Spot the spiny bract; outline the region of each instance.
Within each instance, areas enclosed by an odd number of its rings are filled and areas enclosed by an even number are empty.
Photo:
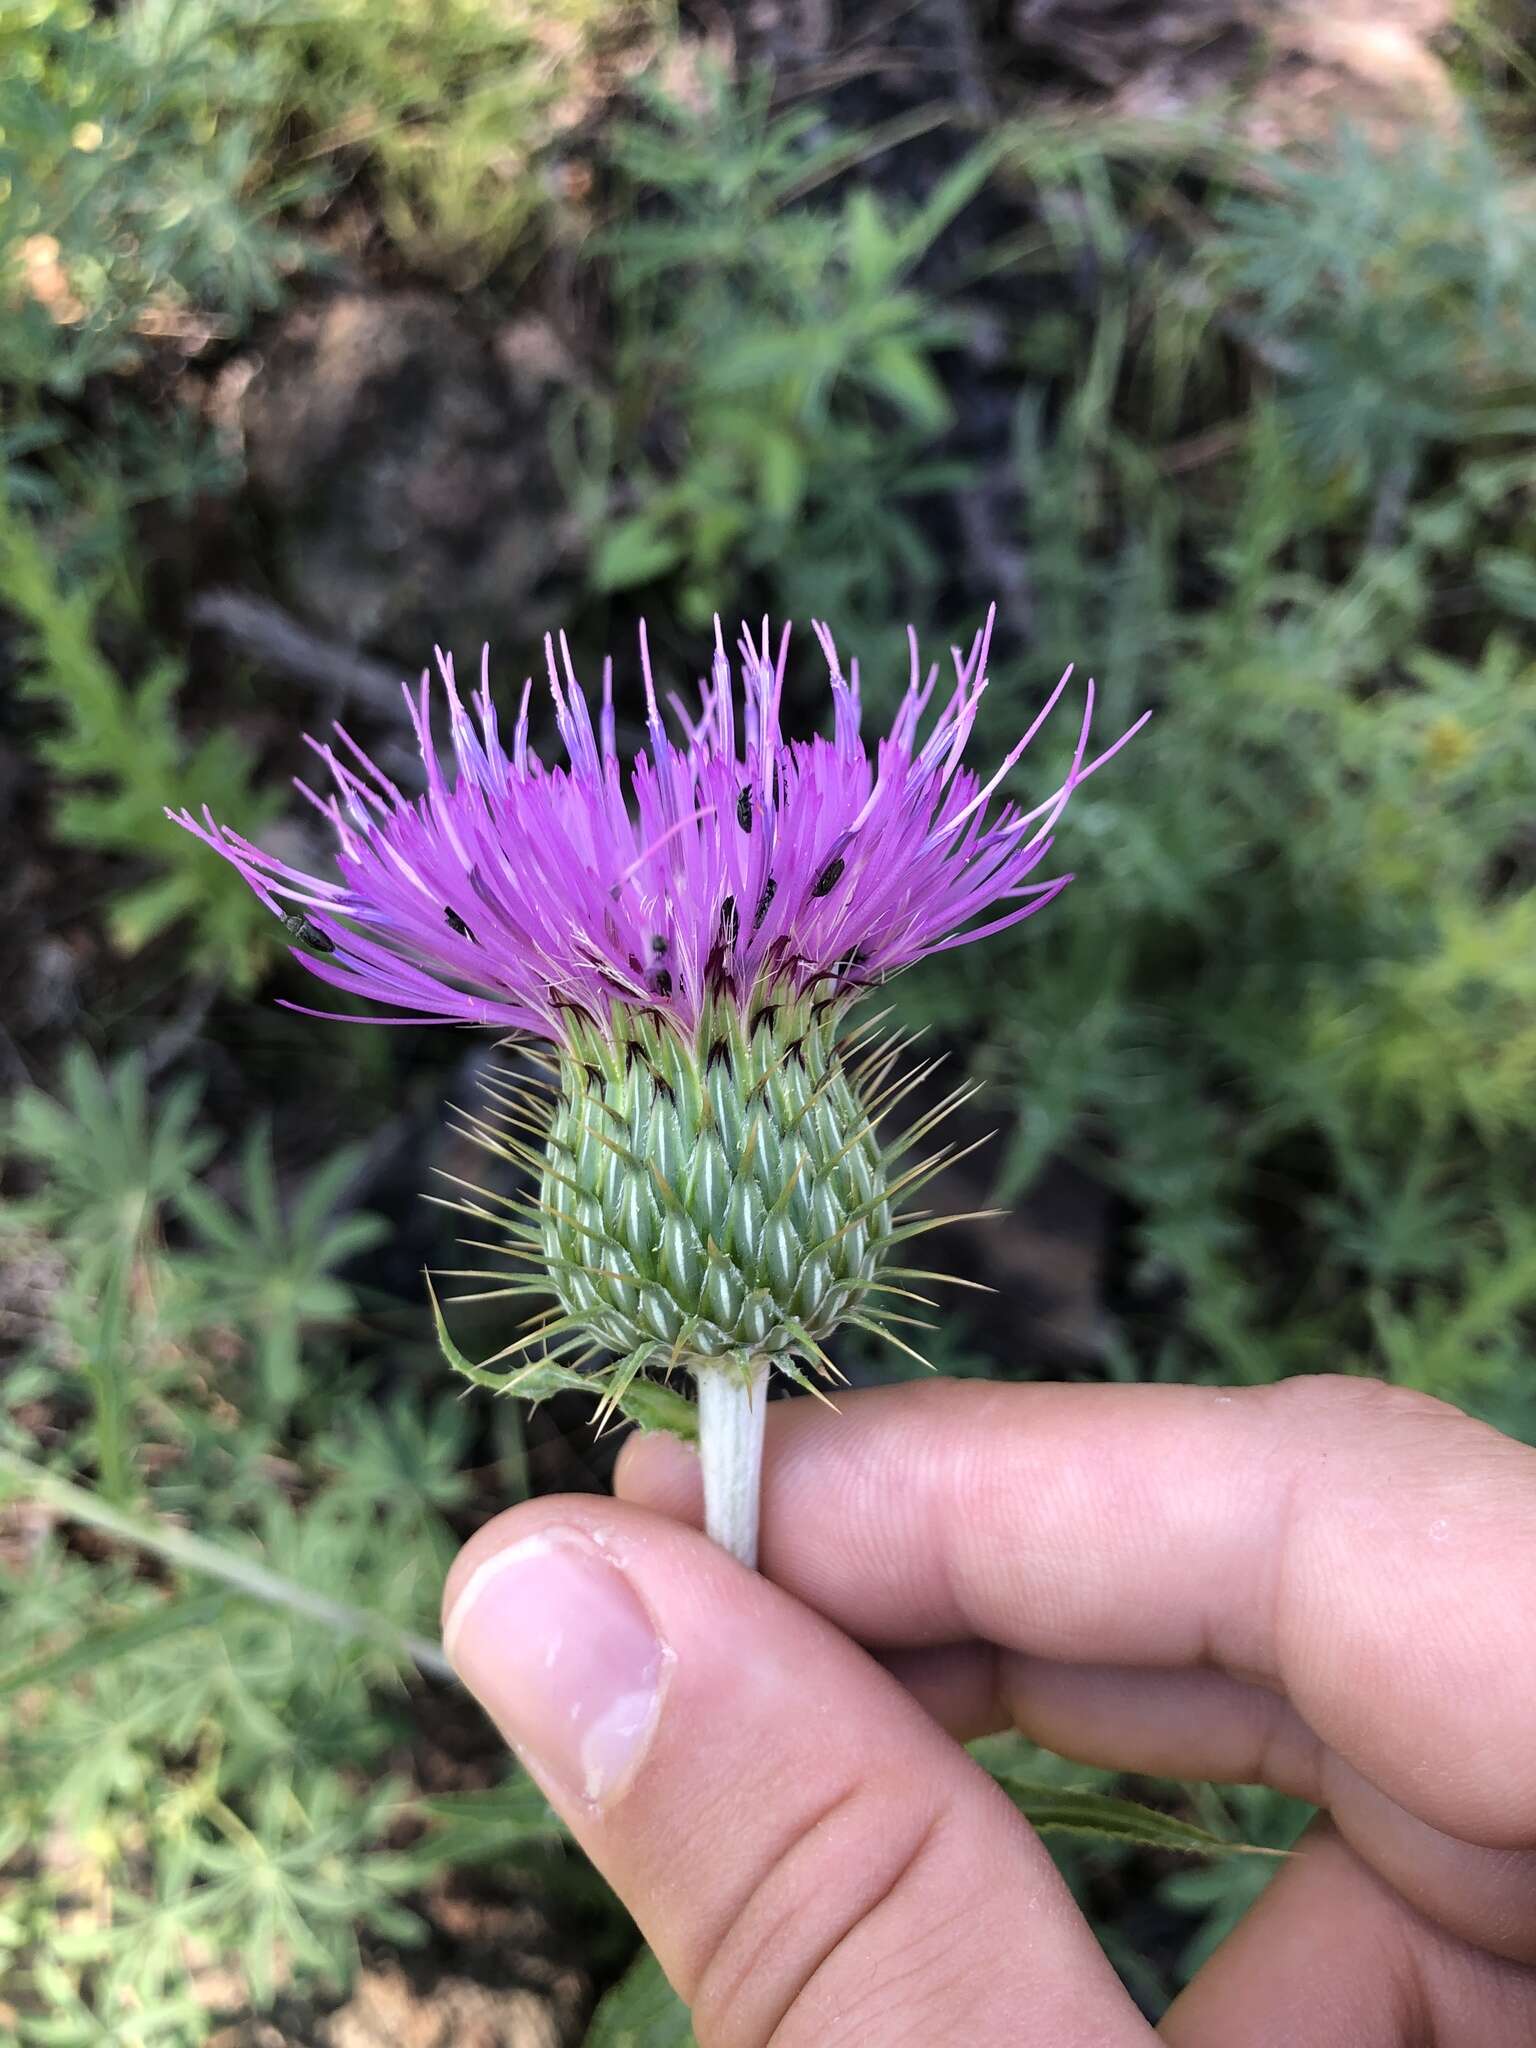
[[[551,1356],[596,1345],[619,1355],[602,1380],[609,1402],[618,1405],[643,1366],[720,1364],[746,1372],[754,1358],[767,1357],[806,1385],[798,1359],[832,1372],[821,1342],[844,1320],[891,1335],[884,1314],[866,1306],[871,1293],[907,1294],[896,1279],[923,1276],[885,1264],[893,1247],[932,1222],[893,1211],[953,1156],[946,1150],[901,1169],[900,1163],[968,1090],[959,1090],[889,1144],[878,1135],[879,1121],[931,1068],[898,1077],[902,1042],[877,1040],[873,1024],[854,1039],[840,1039],[840,1003],[810,994],[766,1003],[746,1016],[729,1004],[712,1005],[691,1036],[653,1018],[615,1018],[611,1033],[589,1028],[564,1049],[549,1094],[491,1076],[489,1114],[468,1120],[467,1135],[540,1176],[538,1197],[499,1227],[506,1249],[546,1273],[560,1306],[502,1357],[539,1348],[526,1379],[537,1382]]]

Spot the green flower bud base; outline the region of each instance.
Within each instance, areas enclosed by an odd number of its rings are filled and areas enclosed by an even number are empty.
[[[721,1004],[692,1041],[650,1014],[627,1015],[621,1040],[582,1028],[560,1063],[560,1101],[550,1124],[540,1191],[543,1247],[559,1301],[602,1345],[645,1362],[715,1365],[745,1373],[758,1356],[819,1360],[821,1341],[865,1298],[892,1227],[883,1151],[838,1053],[836,1018],[803,999],[798,1004],[764,1004],[750,1016]]]
[[[756,1486],[767,1369],[772,1364],[815,1394],[813,1375],[839,1379],[824,1342],[845,1321],[911,1349],[888,1326],[915,1319],[871,1307],[871,1295],[908,1293],[895,1277],[938,1277],[887,1264],[894,1245],[935,1223],[894,1208],[952,1157],[947,1149],[901,1171],[897,1163],[968,1090],[958,1091],[890,1145],[877,1134],[879,1119],[932,1069],[892,1079],[903,1045],[845,1033],[847,1004],[811,993],[709,1005],[691,1036],[659,1012],[617,1006],[606,1025],[572,1014],[561,1046],[531,1090],[495,1074],[485,1082],[497,1114],[469,1120],[468,1136],[538,1175],[538,1195],[458,1203],[499,1238],[482,1246],[539,1270],[506,1281],[496,1292],[552,1292],[556,1299],[518,1340],[477,1368],[449,1352],[479,1382],[537,1399],[573,1384],[593,1387],[606,1404],[654,1421],[655,1381],[638,1376],[682,1367],[697,1377],[710,1532],[749,1561],[756,1542]]]

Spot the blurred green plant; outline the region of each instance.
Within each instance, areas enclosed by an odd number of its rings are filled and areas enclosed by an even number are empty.
[[[169,825],[163,813],[168,806],[217,804],[252,831],[273,813],[272,799],[256,795],[250,782],[247,750],[230,729],[190,743],[176,724],[175,698],[184,677],[179,664],[162,656],[133,684],[123,679],[96,640],[99,585],[64,582],[60,564],[28,515],[0,495],[0,602],[23,629],[16,660],[20,693],[43,709],[51,721],[36,751],[59,785],[52,826],[60,842],[130,863],[136,881],[115,890],[107,920],[112,941],[125,953],[135,953],[183,917],[192,921],[194,957],[202,974],[240,987],[250,985],[263,958],[271,958],[277,924],[235,876],[209,878],[198,843]]]
[[[196,1124],[199,1089],[190,1076],[173,1084],[151,1112],[143,1059],[130,1053],[106,1074],[83,1047],[68,1048],[60,1065],[58,1095],[27,1089],[10,1105],[7,1118],[8,1149],[17,1157],[46,1170],[46,1179],[28,1200],[13,1207],[12,1214],[81,1243],[125,1250],[136,1259],[150,1249],[150,1235],[166,1205],[185,1191],[216,1149],[213,1135]]]
[[[1371,439],[1359,396],[1324,370],[1347,356],[1316,346],[1304,373],[1283,353],[1295,307],[1283,281],[1304,271],[1316,221],[1277,204],[1263,222],[1247,211],[1207,260],[1273,283],[1239,342],[1217,322],[1185,319],[1179,257],[1151,260],[1114,216],[1074,211],[1078,243],[1104,268],[1101,293],[1057,347],[1078,366],[1065,393],[1034,383],[1020,404],[1015,459],[1032,601],[1030,665],[1048,676],[1091,651],[1108,727],[1155,701],[1135,782],[1094,782],[1073,803],[1084,888],[1017,946],[919,979],[911,999],[960,1039],[982,1034],[977,1063],[1018,1106],[1001,1192],[1016,1198],[1054,1153],[1072,1153],[1128,1201],[1135,1251],[1108,1363],[1124,1374],[1262,1380],[1306,1369],[1372,1371],[1479,1408],[1519,1434],[1532,1434],[1536,1408],[1520,1367],[1536,1305],[1530,1202],[1536,954],[1536,667],[1527,650],[1536,464],[1505,409],[1477,415],[1511,445],[1466,431],[1454,464],[1424,459],[1427,411],[1406,415],[1389,492],[1361,493],[1296,425],[1336,407]],[[1503,212],[1493,207],[1456,228],[1464,286],[1414,298],[1415,342],[1455,424],[1470,332],[1497,332],[1509,369],[1536,319],[1512,294]],[[1394,196],[1393,236],[1345,295],[1319,284],[1301,304],[1310,340],[1392,333],[1407,289],[1397,251],[1440,247],[1447,175],[1437,154],[1407,151],[1365,182]],[[1192,392],[1232,408],[1220,432],[1187,427]],[[1018,697],[1000,677],[989,713],[1012,730]],[[1333,394],[1318,412],[1301,376]]]
[[[145,0],[103,13],[79,0],[22,0],[0,16],[0,287],[7,313],[0,325],[0,384],[74,396],[93,373],[134,367],[152,339],[193,331],[238,332],[254,312],[275,303],[284,278],[308,260],[308,248],[282,216],[317,187],[313,176],[277,177],[265,148],[280,69],[241,32],[246,17],[272,11],[212,0]]]
[[[706,623],[720,602],[721,583],[772,568],[790,611],[851,622],[887,614],[901,590],[933,584],[939,569],[915,517],[915,501],[960,480],[955,466],[934,460],[929,449],[953,416],[934,358],[960,334],[956,321],[913,281],[914,270],[985,182],[996,152],[984,143],[966,154],[919,205],[892,206],[852,174],[824,207],[797,203],[863,161],[890,138],[830,133],[814,108],[774,115],[766,77],[741,91],[705,72],[697,104],[646,93],[647,118],[614,128],[605,146],[621,188],[620,221],[588,246],[608,267],[618,329],[610,390],[569,413],[559,444],[567,488],[592,537],[591,579],[601,592],[672,579],[685,623]]]
[[[1471,115],[1450,135],[1431,128],[1387,150],[1358,132],[1344,131],[1326,154],[1266,160],[1253,188],[1232,197],[1218,210],[1218,232],[1207,246],[1213,289],[1237,319],[1253,318],[1285,386],[1286,421],[1315,463],[1364,489],[1390,479],[1401,494],[1436,443],[1469,446],[1529,439],[1536,424],[1536,381],[1529,348],[1536,316],[1536,187],[1511,176]]]
[[[578,179],[584,173],[583,132],[608,95],[652,52],[662,11],[655,0],[543,0],[531,7],[487,7],[482,0],[404,0],[384,11],[372,0],[291,0],[272,9],[268,34],[257,43],[284,66],[279,104],[297,110],[311,138],[297,151],[301,161],[328,160],[335,177],[361,176],[386,232],[410,263],[464,285],[479,282],[510,257],[521,270],[540,253],[567,207],[559,152],[569,150]]]
[[[133,1489],[128,1466],[132,1401],[129,1327],[133,1278],[153,1254],[162,1204],[185,1187],[212,1150],[210,1138],[192,1128],[198,1090],[188,1081],[173,1087],[153,1121],[149,1114],[142,1061],[131,1055],[107,1076],[82,1048],[72,1048],[62,1065],[62,1099],[31,1091],[20,1096],[9,1117],[9,1147],[19,1158],[48,1163],[49,1179],[35,1199],[14,1209],[11,1226],[40,1222],[76,1249],[59,1305],[59,1329],[70,1336],[91,1390],[91,1441],[103,1491],[110,1500],[123,1501]]]
[[[619,1981],[600,2002],[582,2048],[698,2048],[687,2007],[670,1986],[652,1952],[643,1948]]]
[[[53,1272],[57,1291],[7,1375],[0,1407],[0,1495],[32,1534],[3,1577],[6,1655],[0,1665],[0,1952],[5,1958],[8,2039],[57,2047],[194,2048],[214,2031],[219,2010],[313,1983],[344,1988],[362,1931],[408,1943],[421,1931],[407,1900],[445,1859],[492,1858],[559,1839],[554,1818],[520,1778],[489,1797],[472,1845],[458,1816],[430,1809],[390,1767],[402,1727],[400,1673],[413,1660],[441,1672],[436,1647],[410,1632],[431,1627],[451,1536],[441,1516],[463,1496],[461,1412],[400,1394],[386,1414],[349,1418],[344,1362],[317,1347],[317,1328],[347,1313],[354,1298],[335,1268],[378,1237],[376,1218],[334,1214],[356,1160],[343,1156],[307,1179],[283,1210],[265,1130],[250,1139],[238,1165],[245,1217],[201,1179],[215,1146],[185,1082],[151,1107],[141,1063],[131,1059],[104,1073],[79,1049],[66,1059],[61,1096],[24,1092],[6,1118],[4,1155],[37,1184],[6,1208],[0,1239],[9,1269]],[[95,1363],[111,1357],[118,1505],[110,1500]],[[282,1436],[303,1348],[309,1362],[310,1448]],[[188,1219],[204,1245],[181,1244],[177,1218]],[[88,1549],[70,1542],[72,1523],[94,1532]],[[94,1466],[100,1493],[79,1481]]]
[[[304,217],[361,180],[383,227],[410,261],[465,281],[482,276],[528,238],[535,248],[562,203],[558,180],[545,164],[551,145],[577,132],[606,94],[653,46],[658,11],[653,0],[548,0],[535,10],[488,9],[477,0],[404,0],[385,11],[370,0],[142,0],[103,12],[77,0],[22,0],[0,16],[0,286],[9,314],[0,331],[0,383],[73,396],[93,374],[134,368],[155,341],[232,339],[279,299],[288,278],[323,259]]]
[[[247,987],[275,951],[260,910],[234,878],[209,880],[195,845],[164,830],[163,805],[217,803],[253,829],[269,812],[251,796],[244,745],[231,728],[192,744],[178,727],[179,664],[143,654],[136,683],[126,648],[143,643],[142,511],[160,505],[182,520],[241,479],[236,443],[212,432],[202,383],[177,374],[189,360],[243,338],[298,273],[326,266],[319,222],[358,190],[409,259],[460,278],[492,268],[524,240],[536,250],[560,200],[544,159],[554,139],[575,129],[627,64],[642,61],[655,31],[652,0],[560,0],[530,12],[487,9],[476,0],[408,0],[384,12],[368,0],[131,0],[105,11],[78,0],[22,0],[0,13],[0,607],[24,628],[22,688],[54,721],[40,752],[62,792],[53,822],[61,843],[132,863],[106,914],[113,942],[131,954],[185,919],[187,955],[201,977]],[[119,654],[109,661],[96,639],[105,618]]]
[[[324,190],[315,166],[280,168],[271,148],[285,66],[250,33],[287,0],[136,0],[106,11],[77,0],[22,0],[0,12],[0,480],[9,501],[36,514],[67,577],[97,579],[125,611],[142,600],[135,515],[157,503],[186,518],[202,495],[229,490],[241,473],[235,451],[211,433],[197,389],[174,370],[244,333],[255,317],[277,305],[289,277],[321,260],[318,244],[299,230],[299,213]]]
[[[257,1411],[281,1420],[301,1399],[301,1331],[346,1317],[355,1307],[354,1292],[335,1277],[335,1269],[389,1235],[383,1219],[363,1214],[335,1215],[338,1199],[359,1168],[359,1151],[343,1147],[320,1166],[284,1213],[271,1146],[271,1126],[262,1123],[249,1132],[241,1158],[242,1214],[195,1180],[183,1181],[176,1202],[203,1246],[193,1272],[199,1314],[225,1320],[256,1335]]]
[[[1240,1786],[1217,1791],[1211,1787],[1197,1787],[1196,1806],[1208,1812],[1217,1831],[1240,1832],[1249,1843],[1271,1850],[1275,1854],[1190,1863],[1163,1876],[1157,1887],[1157,1898],[1190,1916],[1197,1924],[1178,1962],[1178,1982],[1186,1982],[1200,1969],[1254,1903],[1280,1868],[1280,1855],[1293,1847],[1313,1812],[1304,1803],[1264,1787]]]

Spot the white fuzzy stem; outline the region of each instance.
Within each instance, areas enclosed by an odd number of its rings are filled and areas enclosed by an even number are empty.
[[[753,1361],[748,1378],[728,1367],[705,1367],[697,1372],[700,1457],[703,1471],[706,1532],[714,1541],[752,1569],[757,1563],[760,1487],[768,1370],[767,1360]]]

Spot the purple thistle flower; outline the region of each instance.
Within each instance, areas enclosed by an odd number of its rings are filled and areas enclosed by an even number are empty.
[[[711,998],[823,985],[850,995],[927,955],[981,939],[1035,914],[1066,887],[1070,874],[1034,881],[1070,795],[1139,729],[1147,714],[1095,759],[1086,758],[1095,689],[1090,680],[1069,774],[1047,797],[1025,810],[996,794],[1068,686],[1070,667],[1021,738],[985,783],[962,760],[986,684],[992,612],[965,655],[952,649],[955,683],[924,737],[918,733],[938,685],[938,664],[923,672],[910,628],[911,680],[890,731],[871,754],[861,737],[858,663],[844,676],[830,632],[816,625],[834,697],[834,736],[785,741],[779,713],[789,636],[740,639],[741,702],[717,621],[713,666],[696,715],[672,695],[678,738],[664,724],[641,631],[648,742],[625,776],[615,743],[611,664],[606,663],[596,726],[563,637],[544,640],[549,682],[569,765],[548,767],[528,747],[531,682],[525,684],[509,750],[503,743],[486,671],[467,711],[449,658],[437,653],[455,766],[446,778],[431,726],[431,674],[404,692],[425,767],[425,794],[404,794],[337,725],[338,750],[310,739],[336,785],[327,798],[297,784],[336,829],[338,880],[306,874],[205,815],[167,813],[232,863],[269,908],[318,951],[298,954],[322,981],[391,1007],[376,1023],[455,1022],[504,1026],[559,1041],[573,1014],[601,1026],[616,1005],[662,1012],[691,1030]]]
[[[925,1149],[935,1126],[972,1091],[964,1084],[892,1140],[878,1126],[928,1069],[892,1079],[904,1043],[844,1034],[845,1002],[915,960],[1001,931],[1041,910],[1072,878],[1035,879],[1070,796],[1141,724],[1090,760],[1091,682],[1066,779],[1027,809],[998,792],[1068,686],[1069,668],[1027,730],[985,781],[963,761],[986,685],[991,613],[929,723],[940,669],[923,671],[912,634],[910,684],[889,732],[870,753],[861,737],[858,665],[845,677],[830,633],[815,627],[831,675],[833,736],[785,742],[779,716],[789,637],[741,636],[739,689],[720,633],[696,714],[674,696],[664,724],[641,631],[648,745],[625,771],[617,750],[609,664],[596,723],[562,637],[544,645],[566,765],[549,767],[529,750],[529,683],[507,748],[484,671],[469,711],[440,653],[454,765],[447,776],[433,735],[431,674],[405,694],[424,765],[425,794],[403,793],[338,725],[336,747],[311,741],[336,785],[326,798],[298,785],[336,829],[338,878],[307,875],[214,821],[176,818],[233,864],[300,941],[305,965],[328,984],[389,1006],[376,1021],[492,1024],[555,1041],[542,1083],[490,1071],[480,1083],[491,1107],[459,1126],[476,1143],[538,1178],[537,1192],[457,1202],[476,1224],[475,1250],[507,1264],[461,1271],[498,1297],[553,1295],[519,1335],[478,1366],[461,1357],[438,1316],[446,1356],[478,1382],[537,1399],[572,1383],[602,1388],[604,1407],[642,1414],[647,1375],[683,1368],[697,1379],[707,1530],[748,1563],[755,1557],[757,1478],[769,1368],[805,1386],[838,1373],[823,1344],[846,1323],[910,1350],[883,1298],[919,1270],[890,1264],[901,1245],[951,1219],[909,1206],[958,1151]]]

